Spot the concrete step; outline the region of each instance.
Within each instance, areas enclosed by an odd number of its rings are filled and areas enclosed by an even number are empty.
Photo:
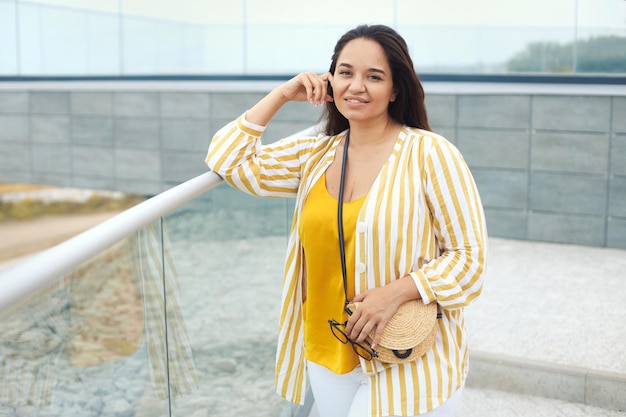
[[[626,410],[626,301],[626,250],[550,243],[491,238],[487,274],[483,292],[476,302],[467,308],[467,324],[470,343],[470,371],[467,386],[482,389],[498,389],[526,395],[533,395],[596,406],[611,410]]]
[[[467,382],[467,387],[478,390],[496,390],[528,396],[535,396],[610,410],[623,411],[626,416],[626,376],[622,374],[609,372],[597,371],[579,367],[554,364],[481,352],[470,352],[470,371]]]
[[[626,411],[609,410],[600,407],[538,396],[493,389],[480,389],[467,386],[464,391],[460,406],[455,413],[455,417],[626,417]]]

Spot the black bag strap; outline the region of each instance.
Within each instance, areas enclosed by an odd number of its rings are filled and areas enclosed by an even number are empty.
[[[349,303],[347,292],[347,278],[345,254],[345,245],[343,229],[342,213],[345,176],[347,161],[349,141],[350,139],[350,131],[348,130],[344,143],[339,191],[338,200],[338,207],[337,211],[338,215],[338,227],[339,245],[341,261],[343,281],[345,301],[344,310],[351,316],[351,311],[346,307]]]

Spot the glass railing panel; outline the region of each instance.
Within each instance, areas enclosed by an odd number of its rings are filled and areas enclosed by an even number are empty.
[[[87,27],[85,32],[86,52],[85,74],[93,75],[112,74],[119,74],[122,68],[120,46],[120,30],[119,17],[106,13],[90,13],[86,15],[86,23]]]
[[[171,22],[139,18],[125,17],[123,25],[123,60],[124,66],[123,70],[125,74],[145,74],[182,73],[191,72],[191,68],[186,68],[189,55],[193,53],[191,48],[187,45],[187,33],[193,33],[194,25],[188,25]]]
[[[246,41],[244,38],[244,33],[239,25],[219,24],[204,25],[203,31],[202,46],[202,52],[204,73],[211,74],[247,74],[251,72],[247,64],[248,59],[247,54]]]
[[[297,411],[276,394],[274,388],[274,368],[283,267],[291,207],[290,200],[254,198],[222,185],[165,217],[168,257],[175,268],[166,268],[168,341],[170,364],[170,386],[172,394],[172,416],[181,417],[208,411],[212,417],[240,415],[291,416]]]
[[[573,32],[570,28],[530,27],[490,27],[414,25],[407,25],[399,28],[405,38],[414,57],[418,72],[444,72],[499,73],[520,70],[515,68],[509,68],[511,59],[524,52],[532,43],[546,44],[551,43],[562,44],[573,41]],[[572,72],[572,57],[571,52],[561,63],[562,71]],[[540,51],[544,60],[539,60],[537,72],[550,70],[544,51]]]
[[[166,367],[159,368],[158,359],[166,357],[164,332],[149,333],[149,329],[164,329],[162,309],[146,289],[151,283],[159,293],[158,283],[146,279],[144,256],[139,248],[146,239],[140,234],[121,241],[38,292],[16,307],[0,315],[0,416],[62,416],[66,417],[168,416],[167,374]],[[158,244],[155,248],[156,259],[160,258]]]
[[[332,52],[337,41],[343,33],[352,28],[354,25],[282,25],[276,24],[266,25],[248,25],[247,47],[246,51],[247,65],[248,72],[266,74],[284,74],[297,73],[305,70],[309,71],[322,72],[328,71],[330,65]],[[289,53],[268,55],[274,46],[279,46]]]
[[[45,67],[43,44],[42,43],[43,36],[42,20],[39,6],[30,4],[20,4],[18,8],[18,19],[19,37],[17,46],[18,50],[17,57],[18,55],[20,73],[17,75],[50,74]]]
[[[16,15],[16,7],[15,3],[0,2],[0,49],[2,51],[2,59],[0,59],[0,75],[17,75],[18,70],[17,57]]]
[[[331,20],[308,23],[296,23],[279,20],[259,25],[259,20],[239,21],[249,10],[235,14],[225,23],[208,23],[202,19],[189,21],[138,16],[124,11],[124,1],[103,11],[68,6],[0,0],[0,50],[6,52],[0,62],[0,75],[87,75],[224,74],[237,75],[260,74],[288,74],[307,70],[326,71],[336,40],[355,23],[337,24]],[[485,24],[445,24],[445,20],[436,20],[436,24],[416,24],[414,19],[397,16],[405,7],[400,6],[392,10],[390,5],[383,13],[377,12],[382,23],[401,22],[395,26],[408,42],[418,72],[471,73],[514,73],[518,72],[563,73],[606,73],[623,74],[623,44],[626,34],[624,27],[609,19],[594,21],[580,9],[578,18],[569,25],[559,20],[542,19],[543,24],[500,25],[497,21],[488,19]],[[289,54],[271,54],[271,44],[284,46]],[[574,15],[577,2],[572,0],[570,12]],[[509,62],[516,57],[525,62]],[[597,49],[603,51],[602,57],[596,54]],[[587,44],[593,39],[598,41],[592,45]]]

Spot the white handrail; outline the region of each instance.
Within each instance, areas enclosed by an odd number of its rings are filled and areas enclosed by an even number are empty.
[[[47,250],[26,259],[0,275],[0,312],[11,307],[30,294],[75,268],[129,235],[220,184],[223,180],[214,172],[207,172],[155,196],[72,238]]]

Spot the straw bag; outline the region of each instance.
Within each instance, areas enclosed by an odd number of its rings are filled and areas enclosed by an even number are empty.
[[[378,361],[389,363],[399,363],[412,361],[424,355],[434,344],[437,331],[437,308],[436,303],[425,304],[420,300],[413,300],[403,304],[385,326],[382,336],[375,350]],[[353,312],[357,310],[360,303],[356,302],[346,306]],[[373,333],[365,337],[370,346],[373,341]]]
[[[379,361],[389,363],[399,363],[412,361],[422,356],[433,346],[436,337],[438,312],[437,303],[424,304],[422,300],[413,300],[403,304],[385,326],[382,336],[375,350],[375,356]],[[345,142],[338,200],[338,220],[339,242],[346,306],[346,310],[350,314],[358,309],[360,302],[348,303],[347,296],[347,279],[345,259],[345,244],[343,234],[342,207],[343,197],[343,190],[348,149],[350,135],[348,130]],[[366,339],[370,346],[373,340],[373,334],[369,334]]]

